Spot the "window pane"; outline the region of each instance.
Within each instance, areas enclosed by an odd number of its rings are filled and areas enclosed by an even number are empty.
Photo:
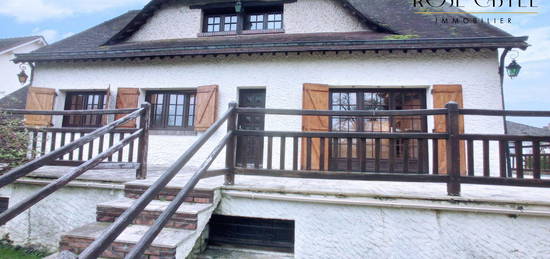
[[[194,125],[195,95],[180,91],[172,91],[170,92],[156,92],[148,93],[147,99],[152,105],[152,124],[153,128],[192,128]],[[162,98],[166,98],[164,104]]]
[[[106,93],[90,92],[83,93],[67,93],[65,104],[65,110],[89,110],[104,109],[105,105]],[[103,116],[99,115],[75,115],[73,116],[65,116],[63,119],[63,127],[97,127],[101,126]]]

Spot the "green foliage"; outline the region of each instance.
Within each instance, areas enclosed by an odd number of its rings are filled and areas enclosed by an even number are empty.
[[[18,246],[13,246],[8,242],[4,240],[3,240],[1,241],[0,242],[0,259],[37,259],[45,257],[47,254],[43,252],[30,248],[25,248]]]
[[[405,40],[409,39],[418,38],[419,36],[420,35],[416,35],[410,34],[412,35],[397,35],[385,36],[384,39],[387,40]]]
[[[19,165],[27,161],[28,143],[28,136],[26,131],[20,128],[24,126],[21,120],[13,118],[4,113],[0,113],[0,163],[8,164],[11,168]]]

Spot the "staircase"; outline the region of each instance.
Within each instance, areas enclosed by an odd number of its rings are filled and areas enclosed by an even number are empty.
[[[178,210],[150,247],[146,250],[144,259],[155,259],[188,258],[203,251],[206,245],[205,240],[207,236],[207,224],[220,199],[219,191],[214,187],[196,189],[186,197],[186,201]],[[96,222],[82,226],[62,236],[60,243],[60,251],[68,251],[79,254],[87,247],[113,222],[125,211],[129,208],[136,199],[145,192],[152,182],[150,179],[125,183],[125,198],[97,205],[97,215]],[[178,185],[168,185],[146,208],[100,257],[106,258],[124,258],[130,250],[134,246],[181,189],[182,178],[178,178]]]

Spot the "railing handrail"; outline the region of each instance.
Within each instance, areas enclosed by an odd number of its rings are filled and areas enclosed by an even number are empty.
[[[107,158],[116,152],[120,151],[122,149],[132,141],[139,137],[144,133],[144,129],[139,129],[131,135],[125,138],[124,139],[92,159],[85,162],[81,165],[73,169],[63,176],[55,180],[35,193],[19,202],[15,205],[11,207],[0,215],[0,227],[9,221],[48,196],[66,185],[87,171],[93,168]]]
[[[388,110],[360,110],[346,111],[324,110],[285,109],[253,108],[246,108],[240,107],[235,110],[239,114],[243,113],[248,114],[290,115],[307,116],[355,116],[368,117],[391,116],[420,116],[443,115],[447,115],[447,108],[429,109]],[[491,116],[529,117],[550,117],[550,111],[520,110],[505,110],[483,109],[459,109],[459,115],[466,115]]]
[[[232,103],[229,109],[201,136],[187,149],[185,153],[180,156],[177,161],[158,178],[156,182],[149,187],[132,205],[120,216],[97,238],[80,254],[79,258],[87,259],[88,258],[98,258],[107,248],[126,228],[166,186],[191,159],[196,153],[234,113],[236,108],[236,104]]]
[[[444,139],[448,138],[448,133],[425,133],[403,132],[388,133],[380,132],[316,132],[311,131],[306,132],[278,131],[249,130],[237,130],[233,133],[238,136],[262,136],[285,137],[300,137],[323,138],[356,138],[379,139]]]
[[[233,136],[233,132],[228,132],[225,136],[214,149],[208,157],[196,171],[176,196],[164,210],[161,215],[157,218],[153,224],[129,253],[126,257],[128,259],[136,259],[141,258],[141,256],[154,240],[183,203],[186,197],[194,188],[204,175],[226,145]]]
[[[131,120],[138,118],[145,110],[144,108],[140,108],[122,118],[112,122],[100,128],[93,131],[93,132],[78,139],[65,146],[59,148],[49,153],[23,165],[9,171],[0,177],[0,188],[1,188],[16,181],[16,180],[45,165],[49,162],[53,161],[82,146],[109,132],[119,126]]]
[[[132,108],[130,109],[107,109],[85,110],[36,110],[14,109],[0,109],[0,112],[3,112],[16,115],[50,115],[54,116],[63,115],[100,115],[123,114],[128,114],[140,110],[140,108]]]
[[[345,111],[323,110],[313,110],[291,109],[277,109],[255,108],[237,108],[236,111],[239,114],[243,113],[246,114],[259,114],[282,115],[314,116],[355,116],[368,117],[391,116],[419,116],[442,115],[447,115],[447,109],[422,109],[400,110],[363,110]]]
[[[17,127],[18,130],[26,130],[32,132],[44,132],[67,133],[90,133],[96,130],[97,129],[96,127],[92,128],[70,127],[63,127],[59,128],[55,127]],[[117,129],[113,129],[110,133],[133,133],[138,130],[140,129],[136,128],[115,128]]]
[[[459,109],[459,114],[464,115],[468,115],[491,116],[497,116],[501,117],[505,116],[514,117],[550,117],[550,111],[545,111],[523,110],[501,110],[481,109]]]

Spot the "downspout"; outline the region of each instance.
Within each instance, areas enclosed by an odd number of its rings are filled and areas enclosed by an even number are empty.
[[[502,103],[502,110],[506,110],[505,102],[504,89],[505,64],[506,57],[509,52],[512,48],[505,48],[500,58],[500,64],[499,68],[500,82],[501,93]],[[508,177],[512,177],[511,161],[510,154],[510,146],[508,142],[506,144],[505,154],[507,162],[507,173]],[[503,118],[504,134],[508,136],[507,120],[507,116],[503,114]]]

